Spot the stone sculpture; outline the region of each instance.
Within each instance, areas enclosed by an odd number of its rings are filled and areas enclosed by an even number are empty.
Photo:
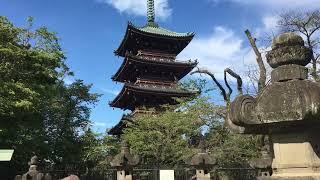
[[[306,66],[310,61],[312,57],[312,52],[309,48],[305,47],[302,37],[293,33],[284,33],[275,38],[272,45],[272,50],[267,53],[267,61],[273,69],[271,76],[271,84],[265,87],[255,98],[248,95],[239,95],[230,105],[228,115],[229,120],[236,125],[244,128],[244,133],[253,134],[264,134],[270,136],[271,150],[273,157],[272,165],[273,173],[271,177],[262,177],[259,179],[272,179],[277,180],[288,179],[293,180],[320,179],[320,161],[319,157],[320,137],[320,84],[312,81],[308,79],[308,68]]]
[[[33,156],[28,164],[29,164],[29,171],[21,176],[22,175],[17,175],[15,178],[15,180],[50,180],[52,179],[51,175],[47,174],[45,175],[38,170],[39,161],[37,156]]]
[[[133,167],[137,165],[139,163],[139,159],[138,156],[135,156],[131,154],[127,143],[123,141],[122,145],[121,152],[113,158],[113,159],[110,164],[112,165],[110,166],[117,168],[117,180],[132,180],[132,173]]]
[[[201,148],[201,152],[193,156],[190,162],[190,166],[194,167],[196,170],[196,174],[195,179],[198,180],[210,180],[210,172],[216,164],[216,160],[209,156],[209,155],[206,151],[204,145],[204,141],[202,140],[200,140],[200,144],[199,145]]]

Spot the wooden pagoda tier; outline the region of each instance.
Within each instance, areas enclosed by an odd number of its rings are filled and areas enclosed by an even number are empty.
[[[156,108],[162,105],[169,104],[175,104],[177,103],[174,98],[190,97],[196,94],[196,92],[192,92],[184,90],[178,88],[176,83],[170,82],[166,83],[162,81],[153,81],[141,79],[134,83],[125,83],[125,84],[121,91],[118,95],[110,104],[111,107],[122,108],[120,109],[134,111],[137,107]]]
[[[127,28],[125,36],[117,50],[115,50],[115,54],[124,57],[127,52],[133,54],[137,54],[139,50],[152,51],[165,52],[171,54],[177,55],[190,43],[194,36],[194,33],[179,33],[168,30],[160,27],[154,23],[141,27],[137,27],[133,25],[133,24],[129,22]]]
[[[134,124],[135,123],[134,119],[136,118],[133,118],[139,114],[152,114],[156,112],[153,110],[147,110],[143,108],[141,109],[137,109],[134,111],[132,113],[123,115],[120,121],[113,127],[108,131],[108,134],[112,135],[119,136],[123,134],[123,130],[129,126],[130,124]]]
[[[132,123],[133,121],[131,115],[123,115],[121,119],[118,124],[111,128],[108,132],[108,134],[112,135],[116,135],[120,136],[119,135],[123,134],[123,129],[125,129],[128,125],[128,123]]]
[[[164,81],[177,81],[181,79],[191,71],[198,63],[197,61],[191,61],[191,60],[183,62],[181,61],[175,61],[175,59],[171,57],[166,56],[162,54],[139,52],[137,56],[129,54],[127,54],[121,66],[117,72],[112,78],[112,80],[120,82],[127,82],[132,83],[136,82],[138,78],[144,78],[148,79],[149,78],[154,79],[151,77],[156,77],[161,79]]]

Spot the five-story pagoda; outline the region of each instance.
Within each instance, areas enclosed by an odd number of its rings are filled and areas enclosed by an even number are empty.
[[[191,96],[195,92],[190,92],[179,88],[177,82],[186,75],[197,65],[197,61],[176,61],[176,57],[190,42],[194,38],[194,33],[178,33],[160,27],[155,21],[154,0],[147,0],[147,16],[148,20],[146,25],[142,27],[138,27],[129,22],[127,28],[125,36],[115,54],[119,56],[124,57],[124,61],[116,73],[112,78],[113,81],[122,82],[124,85],[121,91],[115,99],[110,104],[111,107],[120,108],[124,110],[131,110],[132,114],[123,116],[119,123],[110,130],[108,134],[115,135],[121,135],[123,130],[127,125],[127,121],[132,121],[135,114],[143,112],[150,108],[158,110],[161,105],[168,104],[172,104],[176,103],[174,98]]]

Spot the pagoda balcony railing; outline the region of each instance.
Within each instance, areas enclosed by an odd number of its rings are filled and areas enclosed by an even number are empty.
[[[164,89],[169,88],[175,88],[177,87],[177,83],[175,82],[166,82],[162,81],[146,80],[138,78],[137,78],[137,82],[136,80],[135,85],[138,85],[140,87],[147,87],[160,88]]]
[[[152,114],[156,112],[153,110],[148,110],[136,109],[129,115],[133,116],[139,114]]]
[[[173,90],[177,89],[177,86],[167,86],[156,84],[149,84],[144,83],[140,84],[136,84],[140,87],[143,88],[147,88],[160,89],[167,90],[171,89]]]
[[[174,62],[176,57],[177,56],[175,56],[171,54],[160,53],[150,52],[142,51],[138,51],[137,56],[140,58],[151,61],[168,62]]]

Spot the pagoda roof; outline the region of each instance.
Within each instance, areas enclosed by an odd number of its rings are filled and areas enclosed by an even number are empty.
[[[176,97],[189,97],[195,94],[197,92],[192,92],[180,89],[173,86],[165,86],[150,84],[139,84],[125,83],[121,91],[115,99],[111,103],[110,101],[110,106],[113,107],[120,108],[124,110],[129,110],[133,111],[136,107],[143,106],[148,106],[150,103],[154,107],[158,105],[170,104],[174,104],[178,103],[173,99]]]
[[[119,135],[123,134],[123,129],[127,127],[127,123],[130,122],[132,122],[132,119],[130,115],[123,115],[121,119],[118,123],[119,124],[117,124],[108,131],[108,134],[111,135]]]
[[[176,77],[176,81],[181,79],[191,71],[198,63],[197,61],[171,61],[151,60],[147,59],[140,56],[127,55],[122,64],[116,73],[112,78],[115,81],[122,82],[131,81],[129,82],[134,82],[138,77],[140,72],[148,67],[153,70],[152,74],[156,74],[155,73],[154,71],[163,72],[167,72],[174,73],[172,74]],[[141,69],[141,71],[136,71],[137,69]]]
[[[119,47],[115,50],[115,54],[124,57],[126,52],[135,52],[139,49],[143,49],[144,48],[141,43],[137,43],[137,37],[141,37],[141,41],[149,41],[145,39],[147,39],[151,42],[156,40],[160,41],[165,44],[179,44],[175,50],[170,49],[173,51],[170,53],[178,54],[188,45],[193,38],[195,34],[190,32],[184,33],[180,33],[168,30],[164,28],[160,27],[156,24],[152,25],[148,24],[142,27],[140,27],[133,25],[130,21],[127,26],[127,29],[124,37]]]
[[[143,32],[148,33],[155,35],[157,35],[165,37],[169,37],[182,38],[194,36],[194,33],[187,32],[185,33],[180,33],[172,31],[169,30],[158,26],[148,26],[148,25],[141,27],[137,27],[132,24],[133,23],[129,23],[132,27],[137,29]]]

